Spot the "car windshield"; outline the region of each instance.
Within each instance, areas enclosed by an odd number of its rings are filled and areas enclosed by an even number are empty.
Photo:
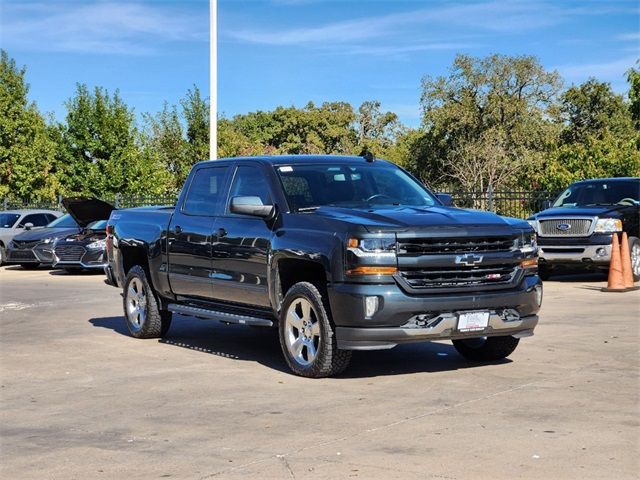
[[[0,228],[9,228],[13,227],[13,226],[20,217],[20,215],[19,214],[9,213],[0,213]]]
[[[589,183],[581,183],[572,185],[565,190],[556,200],[553,205],[555,207],[570,207],[623,204],[632,204],[640,202],[640,180],[614,180],[610,181],[601,181]]]
[[[54,220],[47,225],[47,228],[78,228],[78,225],[73,218],[68,214],[66,214]]]
[[[87,227],[87,229],[94,230],[106,230],[107,220],[100,220],[90,223]]]
[[[420,207],[429,207],[440,203],[425,187],[399,168],[392,165],[380,162],[371,164],[356,165],[352,164],[313,164],[278,166],[276,169],[281,180],[286,197],[293,211],[310,211],[322,206],[335,206],[349,208],[372,208],[405,206]]]

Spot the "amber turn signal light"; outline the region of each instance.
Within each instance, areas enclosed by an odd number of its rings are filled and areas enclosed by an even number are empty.
[[[534,268],[538,266],[538,259],[536,258],[529,258],[531,259],[526,259],[522,261],[521,260],[520,267],[523,268]]]
[[[397,269],[396,267],[378,266],[360,266],[355,268],[347,270],[346,273],[349,275],[392,275],[396,273]]]

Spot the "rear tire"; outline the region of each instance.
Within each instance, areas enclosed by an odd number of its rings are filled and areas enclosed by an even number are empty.
[[[474,361],[491,361],[500,360],[506,358],[515,350],[520,340],[511,336],[499,336],[495,337],[472,338],[452,341],[455,348],[464,358]]]
[[[348,367],[351,357],[351,351],[338,349],[334,329],[331,322],[328,305],[326,297],[321,294],[317,286],[307,282],[299,282],[291,287],[284,298],[279,323],[279,335],[281,347],[286,361],[289,367],[296,375],[313,378],[320,378],[336,375],[344,371]]]
[[[156,295],[147,278],[145,270],[140,266],[136,265],[129,270],[123,288],[123,305],[126,323],[130,333],[133,337],[142,339],[163,337],[169,330],[172,318],[172,313],[161,309]]]

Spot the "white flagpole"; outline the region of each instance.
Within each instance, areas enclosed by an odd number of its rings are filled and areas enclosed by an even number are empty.
[[[217,159],[217,0],[210,0],[210,159]]]

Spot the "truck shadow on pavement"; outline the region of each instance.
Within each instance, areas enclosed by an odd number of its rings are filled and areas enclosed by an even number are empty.
[[[286,373],[291,373],[283,358],[276,329],[271,329],[238,325],[222,325],[215,321],[200,320],[190,317],[175,315],[169,332],[159,343],[235,360],[255,362],[272,369]],[[335,379],[360,378],[397,375],[425,372],[441,372],[478,367],[487,364],[470,362],[461,357],[450,343],[425,342],[413,344],[402,345],[390,350],[354,352],[350,367]],[[88,321],[95,327],[109,329],[122,335],[129,336],[124,318],[120,316],[93,318]],[[507,359],[490,363],[494,365],[507,364],[513,362]]]

